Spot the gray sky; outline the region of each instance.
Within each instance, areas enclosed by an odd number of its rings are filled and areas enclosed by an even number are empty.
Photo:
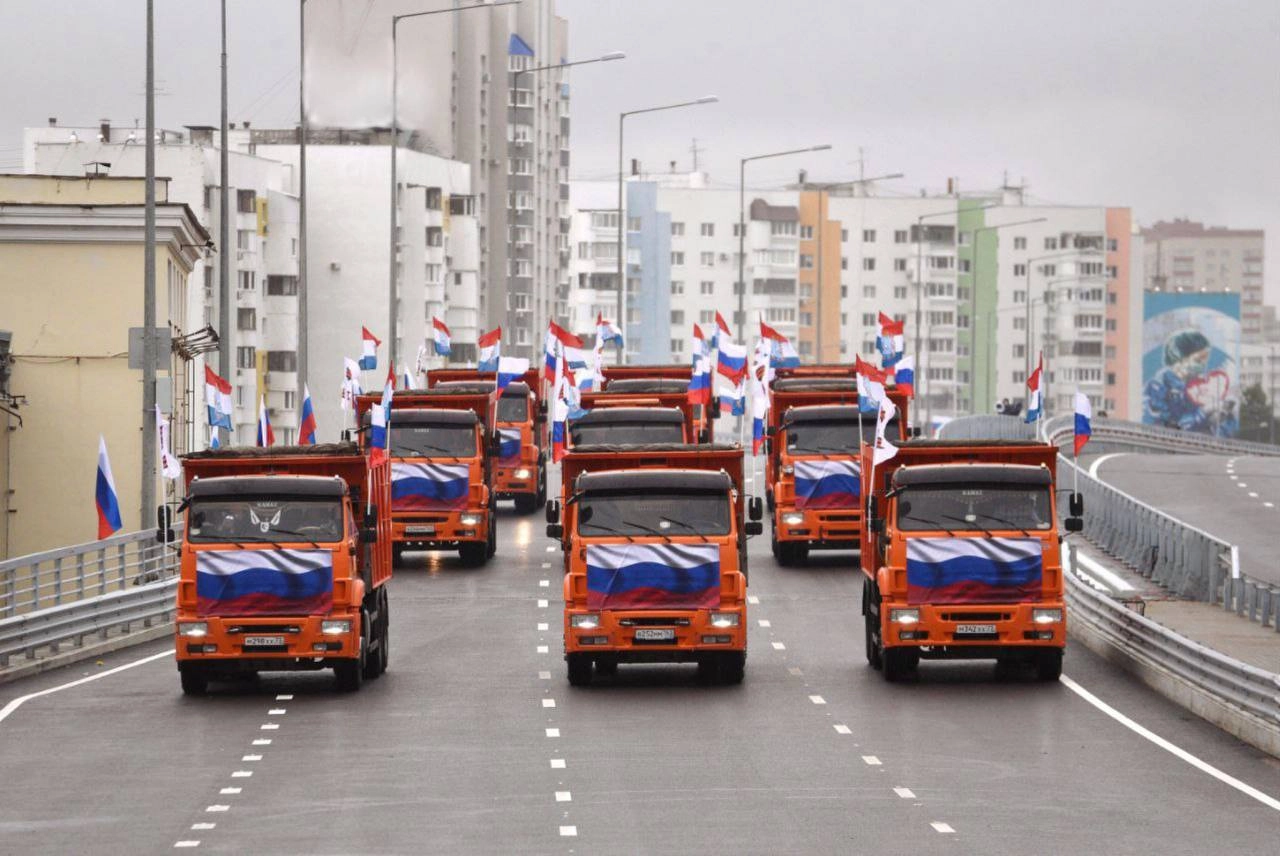
[[[576,70],[572,78],[572,175],[603,179],[615,171],[617,112],[715,93],[722,103],[629,119],[627,155],[656,170],[674,159],[687,169],[694,137],[715,183],[732,185],[740,156],[817,143],[832,143],[834,151],[755,165],[750,184],[781,185],[804,166],[816,180],[856,176],[859,145],[865,151],[867,175],[902,171],[907,177],[886,187],[897,194],[940,189],[952,175],[968,190],[995,187],[1006,169],[1013,182],[1026,178],[1034,200],[1131,206],[1141,223],[1182,215],[1214,224],[1268,229],[1268,301],[1280,301],[1280,4],[1273,0],[1073,0],[972,0],[964,3],[939,0],[557,0],[570,25],[570,60],[623,49],[629,59]],[[0,39],[0,169],[18,168],[20,128],[56,116],[66,124],[141,119],[144,21],[142,0],[5,0]],[[297,3],[292,0],[230,0],[231,119],[286,127],[296,122]],[[157,101],[162,125],[217,123],[218,40],[216,0],[157,0],[157,73],[166,94]],[[346,20],[363,16],[369,0],[310,0],[340,6]],[[386,4],[373,1],[368,18],[382,16]]]

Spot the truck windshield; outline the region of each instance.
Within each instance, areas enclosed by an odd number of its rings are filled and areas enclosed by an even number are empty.
[[[496,418],[498,422],[519,423],[528,420],[528,399],[524,396],[503,396],[499,401]]]
[[[786,427],[787,450],[790,455],[809,454],[859,454],[861,442],[874,442],[876,414],[868,414],[859,423],[851,420],[834,421],[796,422]],[[898,419],[891,419],[886,426],[886,436],[894,441],[900,440]]]
[[[343,537],[343,508],[340,499],[291,499],[287,498],[253,499],[210,498],[193,501],[191,508],[188,541],[195,543],[226,543],[339,542]]]
[[[570,424],[571,445],[577,446],[606,444],[611,445],[632,445],[662,443],[684,443],[683,424],[672,422],[619,422],[613,423]]]
[[[1052,527],[1052,512],[1049,488],[1026,485],[913,485],[903,489],[897,500],[897,527],[904,531],[982,531],[1005,530],[1046,531]]]
[[[475,426],[462,423],[450,424],[412,424],[396,425],[393,416],[390,443],[390,456],[395,457],[474,457],[476,452]]]
[[[731,503],[727,494],[714,492],[684,492],[673,491],[640,495],[634,493],[612,492],[588,493],[579,500],[578,523],[579,534],[586,537],[631,536],[652,536],[671,537],[689,535],[727,535],[730,531]]]

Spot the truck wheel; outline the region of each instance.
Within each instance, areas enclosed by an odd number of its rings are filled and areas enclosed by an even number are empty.
[[[393,565],[397,566],[402,563],[404,552],[404,548],[399,545],[393,545],[392,549]]]
[[[378,675],[386,673],[389,663],[389,599],[386,595],[385,588],[380,589],[379,597],[381,605],[380,610],[380,643],[378,655]]]
[[[880,670],[883,666],[883,660],[879,643],[876,632],[878,623],[876,617],[869,612],[864,616],[865,624],[865,638],[866,658],[868,663],[873,669]]]
[[[463,565],[469,567],[478,567],[484,564],[486,560],[488,547],[487,543],[475,542],[468,542],[459,546],[459,555]]]
[[[772,489],[766,489],[766,503],[768,511],[771,513],[775,510],[775,501]]]
[[[535,503],[536,508],[541,508],[545,506],[547,497],[546,468],[544,463],[539,463],[538,476]]]
[[[180,664],[179,667],[181,687],[184,694],[191,696],[200,696],[206,694],[208,687],[208,677],[203,668],[194,664]]]
[[[719,655],[720,662],[719,675],[719,682],[730,685],[743,683],[745,673],[746,651],[740,652],[730,652]]]
[[[538,509],[539,504],[535,495],[520,494],[515,497],[514,502],[516,512],[523,515],[534,513]]]
[[[890,682],[900,682],[915,672],[919,662],[919,653],[917,649],[906,647],[891,647],[882,650],[883,672],[885,679]]]
[[[807,545],[784,542],[779,542],[775,554],[780,564],[785,567],[789,567],[803,564],[807,558],[808,552]]]
[[[609,677],[616,676],[618,669],[618,663],[614,660],[595,660],[595,673],[600,676],[605,677]]]
[[[367,616],[362,610],[361,619],[362,623],[359,644],[360,648],[358,657],[345,659],[337,663],[334,667],[336,687],[340,692],[354,692],[360,689],[368,669],[368,647],[366,639],[369,632]]]
[[[1062,672],[1063,654],[1062,649],[1050,649],[1038,652],[1036,659],[1036,677],[1038,681],[1045,682],[1059,681]]]
[[[485,560],[491,559],[496,555],[497,547],[497,515],[491,512],[489,515],[488,538],[485,551]]]
[[[573,686],[586,686],[590,684],[592,679],[592,661],[588,655],[581,653],[567,654],[567,674],[569,683]]]

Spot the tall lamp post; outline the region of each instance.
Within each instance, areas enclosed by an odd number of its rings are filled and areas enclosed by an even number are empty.
[[[617,321],[623,333],[623,342],[630,341],[625,312],[626,306],[626,276],[625,269],[627,226],[624,204],[624,120],[629,116],[718,102],[718,96],[710,95],[687,101],[619,113],[618,136],[618,177],[617,200],[618,231],[617,266]],[[620,343],[618,358],[620,365],[626,362],[624,345]]]
[[[744,157],[740,159],[739,190],[739,199],[740,205],[738,227],[739,246],[738,259],[738,274],[737,281],[738,305],[735,319],[740,330],[744,330],[746,322],[745,309],[745,296],[746,292],[745,271],[745,169],[748,162],[781,157],[804,153],[829,150],[833,147],[829,143]],[[820,281],[817,292],[821,291]],[[744,344],[747,339],[744,332]],[[820,217],[819,230],[822,225]]]
[[[299,94],[299,165],[298,177],[299,207],[298,267],[297,297],[298,301],[297,361],[297,376],[303,389],[308,382],[309,357],[308,336],[307,238],[306,146],[307,118],[305,94],[305,10],[306,0],[299,0],[299,45],[300,67]],[[224,246],[219,249],[222,254],[228,251],[224,240]],[[222,146],[226,147],[225,136]]]
[[[619,51],[613,51],[598,57],[583,60],[567,61],[519,70],[513,73],[512,83],[516,89],[521,75],[527,75],[577,66],[625,59],[625,52]],[[537,301],[534,300],[534,331],[542,330],[541,321],[537,314]],[[534,177],[536,188],[538,164],[534,163]],[[536,350],[536,337],[533,346]]]
[[[392,112],[390,150],[391,155],[389,209],[389,292],[388,354],[393,365],[397,357],[397,328],[398,314],[396,302],[397,296],[397,195],[398,103],[398,27],[400,22],[407,19],[503,6],[518,5],[522,0],[497,0],[472,6],[461,6],[423,11],[392,16]]]

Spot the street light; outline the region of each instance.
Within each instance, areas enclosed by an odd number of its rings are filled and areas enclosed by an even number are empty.
[[[617,319],[623,331],[623,341],[631,341],[625,314],[626,302],[626,286],[625,265],[627,226],[624,205],[624,180],[625,176],[623,163],[624,151],[624,120],[629,116],[718,102],[718,96],[710,95],[687,101],[619,113],[618,174],[618,196],[617,209],[618,219],[617,270],[618,284]],[[619,344],[618,362],[625,365],[626,359],[623,344]]]
[[[812,146],[745,157],[740,159],[740,173],[739,184],[740,208],[738,226],[739,247],[738,260],[738,305],[736,322],[740,328],[745,328],[745,296],[746,292],[745,273],[745,167],[748,162],[810,152],[823,151],[833,148],[829,143]],[[818,224],[821,231],[821,217]],[[821,290],[821,283],[819,282],[819,294]],[[746,339],[744,332],[744,344]]]
[[[423,11],[392,16],[392,113],[390,147],[391,156],[389,209],[390,213],[389,244],[389,312],[388,339],[390,363],[394,364],[396,358],[398,313],[396,304],[397,290],[397,195],[398,103],[398,26],[400,21],[413,18],[520,4],[521,0],[496,0],[492,2],[469,6],[461,6]]]

